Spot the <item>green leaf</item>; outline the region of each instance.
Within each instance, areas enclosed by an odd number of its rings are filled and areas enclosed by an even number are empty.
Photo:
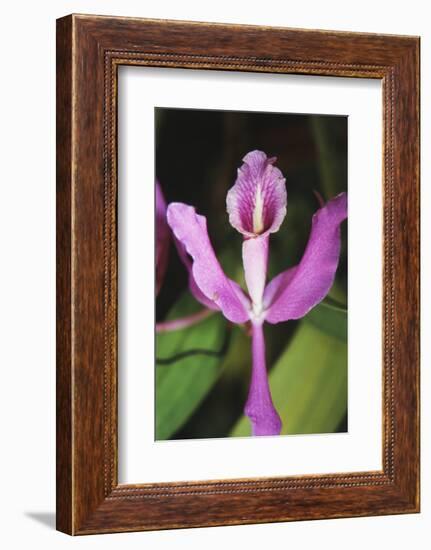
[[[309,322],[322,331],[344,342],[347,342],[347,310],[330,298],[327,298],[313,309],[304,317],[304,321]]]
[[[186,421],[210,390],[220,374],[220,367],[223,357],[213,357],[198,353],[180,359],[169,365],[156,365],[156,440],[169,439]],[[216,313],[205,320],[186,329],[156,334],[156,357],[165,359],[193,349],[203,349],[217,351],[223,348],[226,332],[226,323],[220,314]],[[167,319],[175,319],[193,313],[202,307],[186,292],[181,297],[169,313]]]
[[[283,421],[282,434],[304,434],[331,433],[335,431],[347,412],[347,344],[339,339],[331,336],[309,323],[301,322],[291,342],[274,366],[270,373],[269,379],[274,404]],[[237,422],[230,436],[246,436],[251,435],[249,419],[244,416]]]
[[[322,190],[324,195],[324,199],[327,200],[345,189],[347,178],[347,152],[344,147],[347,145],[346,137],[347,129],[347,119],[345,116],[345,124],[340,127],[340,121],[333,117],[325,115],[315,115],[309,118],[317,149],[319,160],[319,167]],[[341,134],[336,135],[342,129]],[[341,146],[342,143],[346,145]]]

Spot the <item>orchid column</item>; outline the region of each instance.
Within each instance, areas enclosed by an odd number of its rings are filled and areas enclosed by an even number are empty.
[[[252,352],[253,362],[250,389],[244,413],[251,419],[254,435],[279,434],[281,430],[281,420],[272,403],[268,381],[265,357],[265,342],[263,333],[264,311],[263,298],[267,273],[269,238],[270,233],[277,232],[286,215],[287,199],[285,180],[279,169],[273,166],[276,158],[267,158],[264,152],[254,151],[243,157],[244,164],[238,171],[236,183],[228,192],[226,201],[230,224],[243,235],[242,255],[245,278],[251,302],[250,318],[252,326]]]
[[[243,235],[242,256],[248,295],[244,293],[240,286],[225,275],[217,259],[208,236],[205,217],[197,214],[193,207],[180,203],[170,203],[167,212],[167,219],[175,237],[178,248],[189,273],[189,287],[195,298],[206,306],[221,311],[228,320],[235,323],[250,321],[252,328],[252,370],[249,394],[244,412],[250,418],[253,435],[278,435],[281,430],[281,422],[272,402],[265,363],[265,344],[263,330],[263,322],[276,323],[303,317],[327,295],[333,283],[338,263],[340,250],[340,225],[347,215],[347,197],[344,192],[331,200],[313,215],[311,234],[304,254],[299,264],[281,273],[266,285],[266,280],[270,234],[278,230],[286,215],[287,199],[285,180],[279,169],[274,166],[275,158],[269,158],[262,151],[252,151],[243,158],[244,163],[238,171],[237,179],[227,196],[227,208],[230,224]]]

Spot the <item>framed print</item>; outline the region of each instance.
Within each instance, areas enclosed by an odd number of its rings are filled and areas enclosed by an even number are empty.
[[[82,534],[419,512],[419,39],[415,37],[73,15],[57,20],[57,529],[70,534]]]

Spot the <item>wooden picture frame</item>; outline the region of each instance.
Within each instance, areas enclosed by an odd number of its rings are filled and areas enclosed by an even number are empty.
[[[419,38],[413,37],[216,24],[74,15],[57,20],[57,529],[69,534],[82,534],[406,513],[419,512]],[[269,478],[135,485],[119,485],[117,473],[117,288],[116,221],[117,166],[116,112],[117,67],[123,65],[334,76],[381,79],[383,86],[383,169],[384,218],[383,339],[383,471]]]

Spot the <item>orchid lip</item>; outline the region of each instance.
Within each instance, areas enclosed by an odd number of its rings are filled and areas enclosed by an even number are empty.
[[[238,170],[237,178],[234,185],[228,192],[226,199],[227,208],[230,224],[246,238],[253,238],[272,233],[278,230],[286,215],[287,194],[284,177],[280,170],[274,166],[277,157],[268,158],[264,152],[255,150],[249,153],[243,158],[243,164]]]

